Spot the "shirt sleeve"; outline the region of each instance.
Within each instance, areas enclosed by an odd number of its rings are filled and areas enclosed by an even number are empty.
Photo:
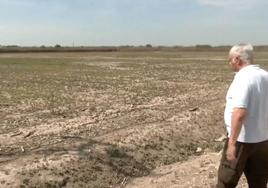
[[[246,78],[240,77],[236,77],[234,81],[234,92],[232,98],[233,96],[233,107],[236,108],[247,108],[249,103],[250,91],[250,83],[248,79]]]

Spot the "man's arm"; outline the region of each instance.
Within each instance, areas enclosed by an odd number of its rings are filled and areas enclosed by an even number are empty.
[[[232,114],[231,127],[231,132],[228,143],[228,147],[226,155],[227,155],[227,159],[232,162],[235,162],[236,160],[236,155],[235,157],[236,149],[236,145],[237,139],[241,130],[243,122],[244,122],[246,115],[246,108],[234,108],[234,110]]]

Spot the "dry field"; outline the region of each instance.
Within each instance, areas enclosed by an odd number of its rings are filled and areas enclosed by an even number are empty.
[[[146,176],[154,169],[158,167],[184,161],[193,156],[197,157],[204,152],[219,152],[223,143],[214,141],[225,133],[222,120],[225,94],[233,76],[227,63],[226,52],[162,52],[57,53],[36,53],[0,54],[0,187],[24,188],[37,187],[124,187],[136,177]],[[268,68],[268,53],[258,51],[255,62]],[[217,174],[210,174],[212,180]]]

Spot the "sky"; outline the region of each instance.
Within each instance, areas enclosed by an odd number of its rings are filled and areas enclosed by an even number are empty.
[[[258,45],[263,45],[268,44],[268,13],[267,9],[268,5],[268,0],[0,0],[0,45],[41,46],[41,45],[52,46],[59,44],[65,46],[101,46],[140,45],[151,44],[156,46],[161,45],[171,46],[178,45],[189,46],[199,44],[209,44],[214,46],[221,45],[230,45],[243,42]]]

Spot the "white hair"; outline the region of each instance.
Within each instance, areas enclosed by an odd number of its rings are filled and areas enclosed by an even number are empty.
[[[253,46],[250,44],[240,44],[233,46],[230,51],[229,54],[229,55],[233,55],[237,56],[243,61],[248,64],[251,64],[253,61]]]

